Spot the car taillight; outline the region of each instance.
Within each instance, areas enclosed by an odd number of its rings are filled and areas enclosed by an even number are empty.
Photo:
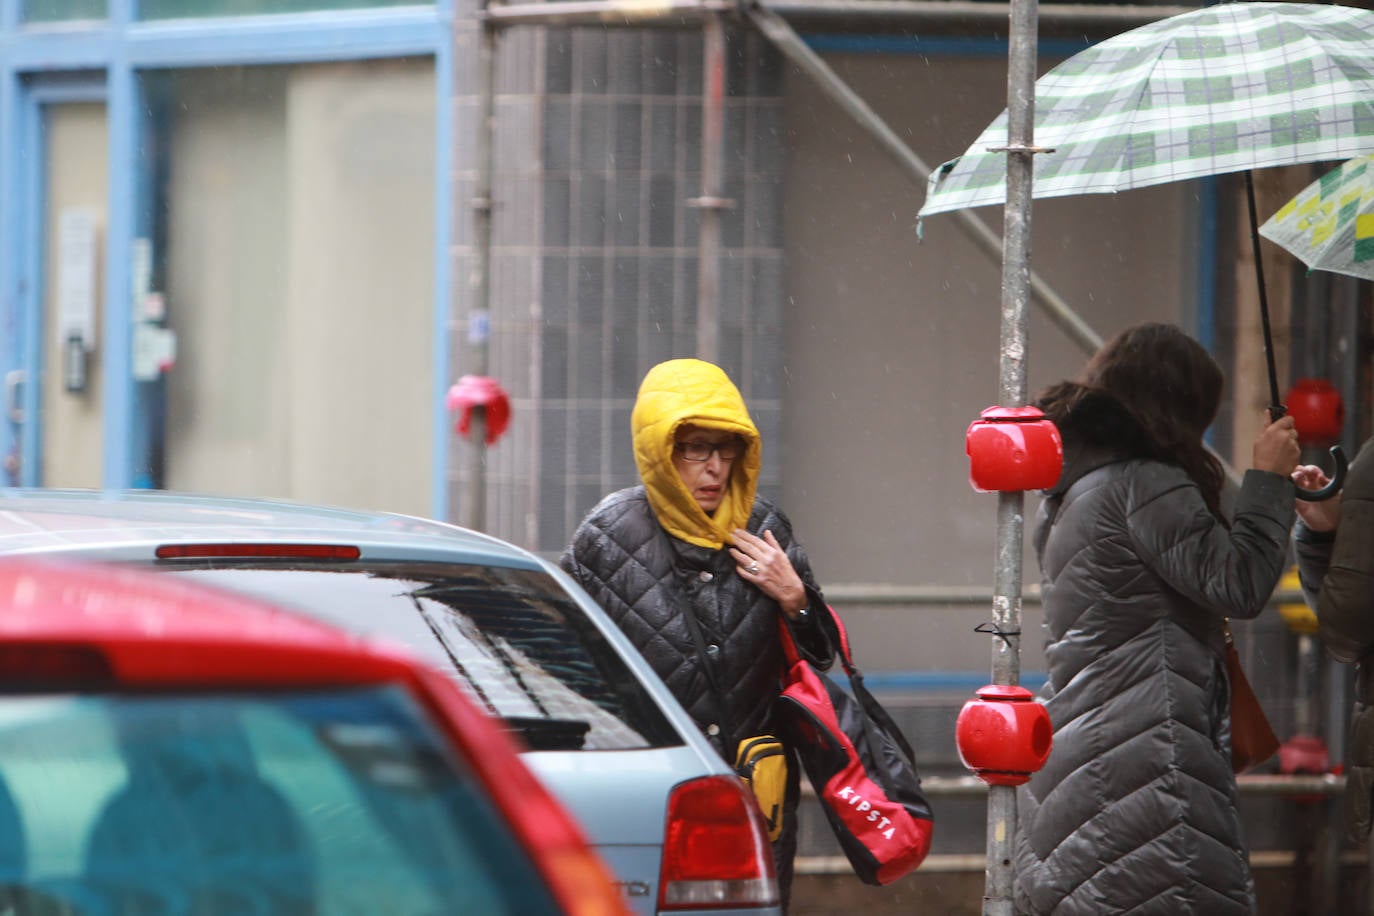
[[[669,798],[660,881],[660,906],[662,910],[770,906],[781,902],[765,822],[742,782],[732,776],[713,776],[677,785]]]
[[[275,543],[198,543],[194,544],[162,544],[155,549],[155,556],[160,559],[250,558],[254,557],[292,559],[330,560],[357,560],[360,556],[360,549],[355,545]]]

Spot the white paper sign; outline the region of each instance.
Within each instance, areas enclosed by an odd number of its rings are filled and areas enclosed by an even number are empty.
[[[154,381],[173,366],[176,356],[176,335],[172,330],[158,327],[149,323],[140,321],[134,325],[132,356],[132,374],[136,381]]]
[[[94,351],[97,340],[98,230],[95,212],[89,208],[63,208],[59,216],[58,237],[58,275],[56,331],[60,347],[73,337],[81,338],[85,351]]]

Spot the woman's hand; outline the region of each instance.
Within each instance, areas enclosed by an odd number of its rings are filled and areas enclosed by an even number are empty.
[[[1252,467],[1258,470],[1267,471],[1289,477],[1296,467],[1301,455],[1296,428],[1292,416],[1285,415],[1276,421],[1270,423],[1261,430],[1254,441]]]
[[[1303,500],[1296,500],[1295,505],[1298,514],[1309,529],[1323,532],[1335,530],[1339,526],[1340,516],[1340,492],[1322,502],[1311,502]],[[1308,490],[1317,490],[1325,486],[1330,482],[1328,476],[1316,465],[1300,465],[1290,474],[1296,486]]]
[[[780,605],[784,613],[792,620],[807,605],[804,585],[787,555],[771,532],[765,530],[762,539],[740,528],[733,532],[734,544],[728,549],[738,565],[737,571],[742,578],[754,585]]]

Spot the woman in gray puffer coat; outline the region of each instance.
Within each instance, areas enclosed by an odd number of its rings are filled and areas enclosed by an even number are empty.
[[[1225,619],[1255,617],[1264,608],[1283,570],[1294,512],[1294,485],[1289,478],[1300,454],[1291,417],[1270,424],[1258,435],[1229,526],[1219,509],[1224,470],[1202,441],[1220,405],[1223,372],[1199,344],[1170,324],[1145,324],[1128,329],[1098,351],[1075,381],[1057,384],[1036,401],[1061,430],[1065,446],[1064,473],[1043,502],[1034,537],[1041,568],[1047,667],[1046,704],[1055,731],[1048,764],[1020,790],[1015,867],[1018,914],[1247,914],[1254,910],[1254,890],[1239,818],[1230,749],[1229,686],[1223,661]]]

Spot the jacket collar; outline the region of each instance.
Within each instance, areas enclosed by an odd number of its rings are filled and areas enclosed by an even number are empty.
[[[1045,493],[1050,496],[1061,496],[1079,479],[1105,465],[1149,454],[1145,433],[1128,409],[1108,392],[1092,390],[1084,393],[1064,416],[1055,419],[1064,445],[1064,462],[1059,481]]]

